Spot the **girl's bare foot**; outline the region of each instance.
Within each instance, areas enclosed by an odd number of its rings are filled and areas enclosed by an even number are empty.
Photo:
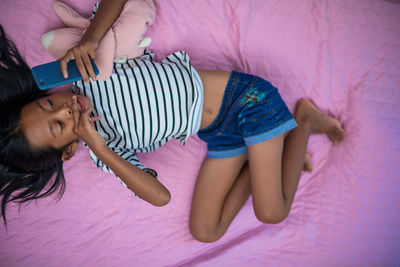
[[[306,153],[304,159],[303,171],[305,171],[311,173],[313,168],[311,161],[311,155],[308,153]]]
[[[304,122],[308,122],[310,125],[311,134],[312,133],[326,134],[329,139],[335,144],[343,140],[345,136],[345,132],[340,122],[336,118],[326,115],[319,110],[310,100],[301,99],[297,102],[296,111],[296,120],[300,120]]]

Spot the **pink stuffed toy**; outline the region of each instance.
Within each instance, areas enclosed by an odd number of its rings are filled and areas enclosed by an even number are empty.
[[[112,72],[113,62],[119,63],[123,63],[129,58],[133,58],[140,57],[144,52],[144,47],[150,45],[151,41],[151,37],[144,37],[148,26],[153,24],[155,17],[155,7],[152,0],[129,0],[125,5],[123,10],[116,21],[100,42],[96,52],[96,57],[95,61],[99,71],[98,80],[105,80],[109,78]],[[54,2],[54,8],[56,13],[68,28],[58,29],[44,34],[41,39],[43,45],[54,58],[58,59],[65,55],[66,52],[80,41],[90,22],[90,20],[83,17],[66,4],[59,2]]]

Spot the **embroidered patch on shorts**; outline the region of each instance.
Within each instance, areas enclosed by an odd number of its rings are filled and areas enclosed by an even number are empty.
[[[250,107],[259,102],[266,96],[266,94],[265,92],[261,92],[254,88],[252,88],[240,99],[239,103],[242,105],[246,105]]]

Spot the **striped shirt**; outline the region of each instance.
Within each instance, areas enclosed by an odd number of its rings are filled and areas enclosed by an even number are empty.
[[[140,168],[144,168],[137,158],[135,154],[141,152],[150,152],[158,148],[173,138],[179,139],[183,146],[187,139],[199,130],[203,103],[203,87],[199,75],[191,65],[188,55],[184,51],[173,53],[160,62],[155,62],[153,53],[146,50],[144,55],[138,59],[130,59],[124,64],[114,64],[113,73],[107,81],[91,81],[88,85],[81,81],[74,83],[74,93],[85,95],[92,101],[93,107],[92,112],[94,116],[100,116],[100,120],[95,123],[95,128],[105,140],[108,147],[125,159]],[[105,171],[113,173],[109,168],[98,159],[91,150],[90,155],[96,166],[100,167]]]

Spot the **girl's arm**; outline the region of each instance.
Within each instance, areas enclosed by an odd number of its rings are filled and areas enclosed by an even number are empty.
[[[142,199],[156,206],[164,206],[169,202],[171,197],[169,191],[155,178],[146,172],[140,169],[114,152],[105,144],[101,146],[95,146],[92,150],[99,159],[105,164],[131,189]]]
[[[67,64],[70,60],[75,59],[78,68],[85,82],[89,83],[89,75],[92,80],[96,80],[96,76],[92,67],[89,56],[93,59],[95,59],[95,51],[97,48],[100,41],[119,16],[127,0],[102,0],[94,17],[87,30],[78,44],[74,47],[67,51],[64,57],[60,58],[61,69],[64,77],[68,78]]]
[[[90,117],[91,108],[85,108],[84,112],[80,113],[78,109],[77,98],[73,95],[73,111],[75,123],[75,128],[74,130],[79,137],[84,141],[100,160],[110,168],[124,183],[142,199],[156,206],[162,206],[167,204],[171,198],[170,193],[159,181],[149,174],[135,166],[114,152],[106,145],[105,141],[95,129],[91,122],[96,120]]]

